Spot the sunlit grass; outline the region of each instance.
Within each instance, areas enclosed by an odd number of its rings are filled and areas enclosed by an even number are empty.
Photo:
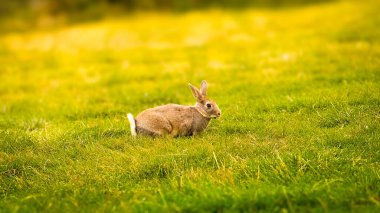
[[[137,14],[126,17],[51,29],[39,29],[15,33],[10,32],[0,35],[0,160],[0,210],[8,212],[59,211],[63,212],[80,211],[251,211],[379,211],[380,201],[380,83],[380,55],[379,4],[374,1],[361,2],[350,1],[274,10],[250,9],[239,11],[198,11],[181,14]],[[212,121],[209,127],[202,135],[192,138],[168,139],[130,138],[126,113],[131,112],[135,115],[146,108],[171,102],[192,105],[194,101],[186,83],[199,84],[202,79],[208,80],[210,97],[216,100],[224,115],[220,119]]]

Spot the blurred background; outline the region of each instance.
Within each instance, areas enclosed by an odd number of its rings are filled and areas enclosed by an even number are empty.
[[[53,26],[86,21],[97,20],[108,17],[120,16],[133,13],[145,11],[177,12],[184,12],[192,10],[215,9],[229,9],[264,8],[279,8],[297,6],[321,2],[327,2],[333,0],[14,0],[10,1],[2,1],[0,4],[0,12],[1,28],[15,30],[20,29],[24,29],[28,27],[49,27]]]
[[[263,106],[258,101],[285,96],[284,101],[293,100],[290,96],[298,92],[307,94],[310,85],[315,84],[313,88],[325,88],[328,81],[334,86],[349,79],[373,79],[378,69],[378,43],[380,36],[379,2],[375,0],[358,1],[298,0],[78,0],[13,0],[0,2],[0,80],[0,102],[8,104],[3,106],[4,112],[13,110],[18,117],[22,114],[39,116],[52,113],[51,117],[76,115],[80,116],[117,115],[124,116],[126,111],[135,112],[148,107],[170,102],[174,103],[193,104],[193,99],[186,85],[189,81],[197,85],[204,79],[209,81],[212,96],[225,111],[246,114],[240,110],[236,110],[230,100],[240,101],[239,106]],[[367,67],[369,71],[364,73],[363,67]],[[60,113],[54,114],[58,108]]]

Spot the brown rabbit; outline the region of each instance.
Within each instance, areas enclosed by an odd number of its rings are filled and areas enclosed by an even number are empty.
[[[130,123],[131,132],[132,136],[140,135],[157,136],[169,135],[173,137],[184,136],[192,136],[200,133],[205,129],[212,118],[220,117],[221,111],[215,102],[210,99],[206,96],[207,92],[207,82],[203,80],[199,90],[189,83],[189,86],[193,95],[197,101],[195,106],[187,106],[175,104],[169,104],[148,109],[138,114],[135,119],[132,114],[128,113],[128,119]]]

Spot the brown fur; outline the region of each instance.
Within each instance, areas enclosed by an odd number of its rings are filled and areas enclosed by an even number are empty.
[[[211,119],[212,118],[216,118],[220,116],[221,112],[216,103],[207,97],[207,85],[206,81],[202,81],[200,90],[189,84],[191,90],[194,96],[197,100],[196,106],[187,106],[175,104],[169,104],[152,108],[145,110],[135,117],[136,133],[139,135],[158,136],[169,135],[173,137],[184,136],[192,136],[201,133],[208,125]]]

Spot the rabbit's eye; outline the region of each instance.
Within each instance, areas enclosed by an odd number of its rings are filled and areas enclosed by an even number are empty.
[[[207,108],[211,109],[209,108],[211,108],[211,104],[209,103],[206,104]]]

